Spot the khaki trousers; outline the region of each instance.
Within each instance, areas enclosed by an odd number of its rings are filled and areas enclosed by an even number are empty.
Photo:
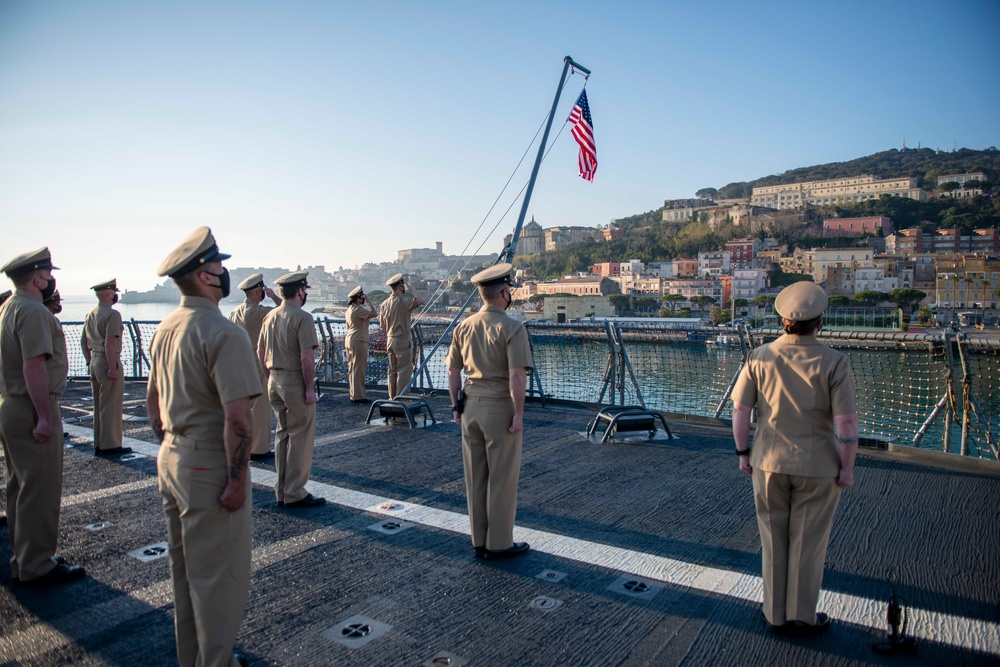
[[[275,448],[275,458],[277,477],[275,491],[278,502],[292,503],[304,498],[309,494],[305,488],[311,469],[314,445],[316,405],[305,405],[305,390],[301,372],[291,371],[272,371],[268,385],[269,399],[277,421]]]
[[[358,401],[366,399],[366,375],[368,355],[368,342],[352,342],[346,349],[348,364],[348,378],[350,399]]]
[[[221,439],[217,442],[205,443],[167,434],[158,456],[159,488],[166,517],[169,554],[175,602],[175,632],[178,660],[180,667],[236,667],[232,651],[243,618],[248,597],[251,563],[251,541],[252,491],[249,474],[246,479],[246,500],[242,508],[230,514],[218,501],[227,483],[227,462]]]
[[[412,346],[410,340],[406,339],[390,339],[387,343],[388,371],[388,394],[390,399],[394,398],[399,395],[409,382],[412,376]]]
[[[251,413],[253,424],[253,434],[251,450],[251,454],[266,454],[271,451],[272,414],[272,409],[268,397],[262,394],[251,401]],[[260,375],[262,387],[266,387],[266,381],[262,371]]]
[[[62,484],[63,454],[63,428],[57,395],[49,394],[52,435],[46,443],[37,443],[32,436],[36,413],[29,397],[7,397],[0,400],[0,439],[4,447],[6,467],[6,495],[9,537],[12,551],[11,572],[13,578],[29,581],[48,573],[55,566]]]
[[[762,547],[763,609],[768,622],[777,626],[789,621],[800,621],[815,625],[817,605],[822,583],[824,566],[833,520],[841,491],[834,478],[803,477],[766,472],[755,467],[752,474],[756,509]]]
[[[509,397],[493,399],[469,397],[462,418],[462,447],[468,509],[473,547],[483,546],[491,550],[502,550],[513,546],[513,530],[517,506],[517,492],[522,450],[522,433],[512,434],[508,431],[514,412],[513,403]]]
[[[90,380],[93,392],[94,412],[93,419],[95,448],[101,450],[121,447],[123,442],[123,419],[122,412],[124,389],[124,384],[122,364],[116,360],[119,376],[115,379],[107,379],[109,366],[108,359],[103,353],[92,352],[92,359],[90,365]]]

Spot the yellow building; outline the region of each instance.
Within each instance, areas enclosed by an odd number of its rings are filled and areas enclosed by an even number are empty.
[[[853,177],[823,181],[813,181],[753,188],[751,203],[755,205],[778,209],[799,208],[808,204],[817,205],[830,205],[843,202],[853,202],[879,198],[883,195],[899,196],[926,202],[928,196],[926,192],[917,187],[917,178],[882,179],[869,175]]]
[[[1000,286],[1000,257],[994,255],[972,254],[958,254],[938,258],[936,277],[936,303],[943,308],[973,308],[996,309],[1000,306],[996,293]]]

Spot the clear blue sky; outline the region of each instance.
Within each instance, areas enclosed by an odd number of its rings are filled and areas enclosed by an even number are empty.
[[[398,248],[443,246],[449,254],[461,251],[519,160],[551,104],[565,54],[593,70],[588,88],[600,165],[593,185],[576,176],[576,145],[565,130],[543,164],[529,211],[542,225],[596,225],[661,206],[665,198],[692,197],[695,191],[814,164],[847,160],[899,146],[983,148],[1000,144],[1000,3],[990,0],[887,2],[501,2],[151,2],[0,0],[0,222],[3,259],[46,244],[54,251],[62,293],[78,293],[111,275],[133,290],[152,287],[159,261],[195,226],[210,225],[234,266],[326,265],[328,269],[395,259]],[[554,137],[584,83],[578,75],[568,81],[553,130]],[[497,252],[516,219],[517,205],[483,249]],[[530,159],[499,207],[504,210],[529,174]]]

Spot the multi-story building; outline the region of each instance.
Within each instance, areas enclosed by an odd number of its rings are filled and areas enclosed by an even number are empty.
[[[676,279],[663,282],[663,294],[678,294],[684,296],[688,304],[691,305],[691,298],[698,295],[702,295],[709,296],[715,299],[718,304],[723,303],[723,288],[722,281],[717,279]]]
[[[807,274],[812,275],[813,273],[814,255],[811,251],[800,248],[795,248],[790,255],[781,255],[778,259],[779,266],[784,273]]]
[[[853,294],[867,290],[885,292],[889,291],[886,286],[884,273],[882,269],[873,266],[869,267],[859,268],[853,272]]]
[[[944,175],[938,176],[937,185],[940,186],[948,182],[954,182],[964,187],[968,183],[971,181],[982,183],[987,181],[986,173],[981,172],[976,172],[972,173]]]
[[[903,229],[886,237],[886,250],[887,254],[908,255],[924,253],[940,253],[949,254],[958,252],[995,254],[1000,253],[1000,230],[993,228],[976,229],[970,234],[963,234],[957,229],[939,229],[931,233],[925,232],[918,228]]]
[[[545,240],[545,251],[552,251],[561,249],[571,244],[592,240],[603,239],[603,234],[600,229],[589,227],[571,226],[550,227],[544,230]]]
[[[824,283],[827,279],[827,271],[830,266],[840,265],[846,267],[850,267],[855,270],[872,267],[873,253],[870,248],[861,248],[849,247],[847,248],[813,248],[810,252],[812,256],[812,269],[811,273],[816,283]]]
[[[610,241],[625,238],[625,230],[621,228],[609,225],[602,230],[603,236],[605,241]]]
[[[933,246],[931,235],[918,228],[907,228],[886,237],[886,253],[890,254],[907,256],[920,253],[933,251]]]
[[[742,266],[747,265],[755,259],[762,244],[761,240],[757,238],[741,238],[728,241],[725,245],[725,250],[730,256],[731,266]]]
[[[624,280],[625,276],[622,276],[622,294],[629,294],[660,297],[663,293],[663,286],[664,280],[659,277],[646,274],[638,274],[631,277],[629,281]]]
[[[546,295],[564,293],[580,296],[617,294],[621,291],[619,283],[607,277],[599,276],[587,276],[583,277],[568,277],[557,281],[536,283],[537,294]]]
[[[731,258],[729,253],[725,251],[713,251],[709,252],[699,252],[698,257],[698,271],[697,275],[700,277],[708,276],[713,278],[717,278],[729,274],[731,266]]]
[[[890,218],[883,216],[843,218],[827,219],[823,220],[823,237],[862,236],[866,234],[876,234],[881,233],[884,237],[892,234],[892,222]]]
[[[676,258],[673,262],[675,267],[674,276],[679,278],[688,277],[696,277],[698,274],[698,260],[691,258]]]
[[[621,264],[617,262],[603,262],[589,267],[590,273],[597,276],[617,277],[621,275]]]
[[[738,268],[733,270],[731,286],[731,293],[734,298],[741,298],[749,300],[759,295],[761,291],[769,287],[769,282],[768,273],[765,269],[759,268]]]
[[[691,220],[695,211],[715,206],[715,203],[710,200],[698,199],[679,199],[675,200],[665,200],[664,209],[662,216],[663,222],[686,222]]]
[[[650,274],[657,277],[668,279],[675,277],[676,265],[674,261],[666,261],[662,262],[652,262],[647,265],[647,269]]]
[[[523,226],[520,238],[518,244],[517,252],[524,255],[537,254],[545,251],[545,234],[540,224],[536,222],[532,216],[531,220]]]
[[[917,187],[917,178],[906,178],[884,179],[869,175],[822,181],[812,181],[753,188],[751,204],[778,209],[799,208],[808,204],[817,205],[830,205],[840,203],[877,199],[883,195],[899,196],[922,201],[927,201],[927,193]]]
[[[962,253],[938,258],[936,281],[936,303],[941,308],[952,309],[973,308],[996,309],[1000,304],[996,294],[1000,284],[1000,256]]]

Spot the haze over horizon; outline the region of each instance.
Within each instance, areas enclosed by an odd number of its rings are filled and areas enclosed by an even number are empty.
[[[514,2],[482,5],[454,1],[421,3],[261,2],[35,2],[13,0],[0,4],[0,217],[4,237],[2,261],[45,244],[52,249],[63,294],[85,294],[89,285],[114,276],[122,287],[143,291],[160,282],[154,270],[169,251],[197,225],[211,225],[231,267],[325,265],[328,270],[395,259],[397,250],[443,242],[446,254],[459,254],[507,181],[549,109],[566,54],[593,71],[588,86],[599,165],[592,185],[577,176],[576,147],[568,131],[559,132],[584,82],[579,75],[567,80],[549,141],[556,141],[542,167],[528,213],[543,225],[593,225],[660,207],[664,199],[692,197],[696,191],[812,165],[843,161],[902,146],[986,148],[1000,144],[1000,3],[990,1],[841,3],[835,8],[777,1],[764,6],[722,1],[694,7],[687,3]],[[515,222],[520,201],[486,238],[529,176],[534,146],[469,251],[496,252]]]

